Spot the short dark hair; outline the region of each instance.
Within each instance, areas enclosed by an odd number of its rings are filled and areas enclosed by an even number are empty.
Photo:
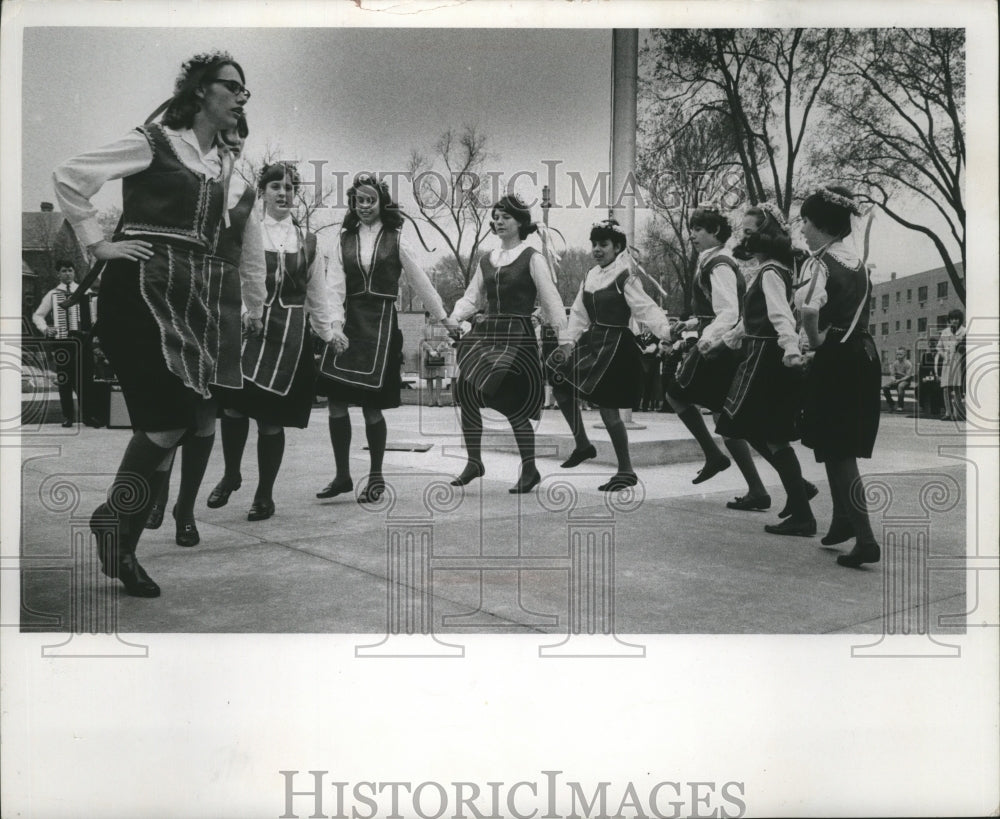
[[[283,180],[288,177],[296,189],[301,185],[301,178],[297,169],[293,164],[286,162],[276,162],[264,166],[260,173],[257,187],[259,193],[262,193],[268,184],[273,181]]]
[[[800,210],[800,216],[809,219],[812,224],[820,230],[832,236],[845,237],[851,233],[851,222],[852,208],[834,200],[841,199],[853,201],[854,197],[852,193],[842,186],[830,185],[810,195],[804,200]],[[830,193],[834,196],[828,198]]]
[[[689,219],[689,225],[690,229],[700,228],[717,237],[720,242],[724,243],[732,236],[732,228],[727,218],[719,211],[714,208],[698,207],[692,213]]]
[[[64,268],[71,268],[75,270],[75,266],[74,262],[68,259],[59,259],[56,263],[55,267],[57,271]]]
[[[229,64],[239,73],[242,83],[246,81],[243,69],[228,52],[220,51],[197,54],[182,64],[181,70],[175,81],[174,94],[163,116],[163,124],[168,127],[178,129],[191,127],[196,113],[200,110],[201,104],[196,92],[218,76],[219,70]]]
[[[590,232],[590,242],[610,240],[619,254],[627,248],[627,237],[617,221],[609,218],[593,225]]]
[[[538,230],[537,224],[531,221],[530,209],[517,194],[511,194],[503,197],[492,205],[490,210],[491,215],[497,211],[505,212],[517,221],[519,237],[523,239]],[[491,231],[495,233],[491,220]]]
[[[962,310],[957,308],[954,308],[948,312],[948,320],[950,321],[954,318],[956,318],[964,323],[964,314]]]
[[[357,192],[360,187],[370,187],[377,192],[380,213],[379,217],[384,228],[390,230],[399,230],[403,224],[403,218],[400,213],[398,204],[393,201],[387,183],[383,180],[377,180],[374,175],[365,173],[356,176],[354,182],[347,192],[348,212],[343,221],[343,231],[350,233],[357,232],[362,222],[356,212],[356,200]]]

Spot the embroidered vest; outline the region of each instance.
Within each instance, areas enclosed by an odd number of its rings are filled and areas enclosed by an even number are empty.
[[[857,326],[863,330],[868,328],[870,310],[869,301],[868,271],[862,263],[855,270],[847,267],[829,254],[823,254],[821,258],[827,269],[828,273],[826,285],[827,301],[819,310],[819,330],[824,330],[831,326],[845,330],[850,326],[859,307],[864,302]]]
[[[515,260],[496,269],[491,262],[488,254],[483,256],[480,261],[489,314],[494,315],[500,314],[530,316],[533,312],[537,298],[537,290],[530,272],[530,259],[538,251],[528,246]]]
[[[631,311],[624,296],[624,288],[630,272],[626,270],[619,274],[608,286],[592,292],[583,291],[583,302],[591,323],[600,325],[627,328],[631,317]]]
[[[402,271],[402,267],[399,255],[399,230],[387,230],[383,228],[378,235],[371,259],[360,259],[360,238],[356,232],[341,232],[341,250],[346,283],[346,296],[370,295],[396,300],[399,290],[399,281]]]
[[[771,270],[779,274],[784,284],[786,301],[791,299],[792,291],[791,275],[789,270],[776,262],[766,262],[762,266],[757,276],[747,289],[743,303],[743,315],[745,331],[748,336],[757,336],[777,338],[777,333],[768,316],[766,300],[762,285],[763,278],[766,270]]]
[[[711,278],[713,269],[721,264],[727,264],[734,272],[736,279],[738,304],[742,305],[746,291],[746,285],[744,277],[739,273],[737,264],[731,257],[724,253],[718,253],[707,260],[700,268],[693,280],[691,314],[700,318],[714,318],[715,314],[712,301],[712,285]]]

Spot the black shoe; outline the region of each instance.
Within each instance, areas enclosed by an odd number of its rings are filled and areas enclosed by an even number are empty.
[[[335,478],[322,490],[315,495],[320,499],[327,499],[353,490],[353,480],[349,477],[345,479]]]
[[[120,535],[120,525],[118,517],[106,503],[102,503],[95,509],[90,519],[90,528],[96,537],[97,543],[97,551],[103,575],[112,578],[118,578],[117,569],[118,565],[117,554],[118,539]]]
[[[123,583],[127,594],[137,597],[152,598],[160,596],[160,588],[149,576],[138,562],[134,554],[128,553],[121,556],[118,563],[117,576]]]
[[[805,494],[806,500],[812,500],[818,493],[818,488],[809,481],[803,480]],[[788,518],[792,513],[790,506],[790,502],[787,500],[785,505],[779,513],[779,518]]]
[[[698,473],[695,479],[691,480],[693,484],[700,484],[710,479],[720,472],[728,469],[731,464],[730,458],[723,455],[718,458],[707,461],[705,465]]]
[[[243,483],[240,475],[233,481],[224,475],[209,495],[207,499],[207,506],[210,508],[221,508],[227,504],[231,494],[239,489]]]
[[[149,515],[145,524],[146,529],[154,530],[159,528],[162,524],[164,516],[164,508],[158,504],[152,504]]]
[[[619,491],[636,485],[638,481],[636,474],[629,472],[618,472],[606,483],[598,487],[599,491],[609,492],[612,491]]]
[[[531,492],[541,480],[541,475],[536,470],[527,477],[527,480],[523,471],[518,481],[514,486],[509,488],[508,491],[511,494],[523,494]]]
[[[275,505],[272,499],[264,500],[258,500],[254,499],[247,516],[247,521],[259,521],[269,519],[275,512]]]
[[[828,532],[820,541],[823,546],[832,546],[846,541],[856,536],[855,529],[849,518],[838,518],[834,517],[831,521],[830,527]]]
[[[67,419],[62,422],[61,426],[64,428],[69,428],[74,426],[75,424],[74,420],[69,419]]]
[[[596,458],[597,452],[595,447],[592,444],[582,449],[575,448],[568,458],[561,464],[561,468],[572,468],[587,460]]]
[[[386,484],[383,475],[371,475],[365,487],[360,493],[357,499],[358,503],[377,503],[385,492],[386,488]]]
[[[200,541],[200,536],[195,524],[194,520],[188,521],[178,521],[175,506],[171,513],[176,522],[175,531],[175,541],[176,545],[184,547],[192,547],[197,545]]]
[[[771,505],[771,497],[767,494],[754,496],[748,493],[746,496],[739,496],[726,504],[727,508],[742,511],[764,511],[769,509]]]
[[[796,519],[790,516],[777,525],[765,525],[765,531],[771,534],[794,536],[812,536],[816,534],[817,528],[816,522],[814,518]]]
[[[475,479],[485,475],[485,465],[480,461],[469,460],[461,474],[449,483],[454,486],[463,486]]]
[[[865,563],[876,563],[880,561],[880,548],[876,542],[862,544],[856,544],[854,548],[846,555],[841,555],[837,557],[837,564],[843,566],[853,568],[858,568]]]

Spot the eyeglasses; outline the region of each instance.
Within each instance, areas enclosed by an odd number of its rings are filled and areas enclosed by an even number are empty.
[[[209,80],[209,84],[222,84],[235,96],[244,96],[246,100],[249,100],[251,96],[251,91],[235,80],[219,79]]]

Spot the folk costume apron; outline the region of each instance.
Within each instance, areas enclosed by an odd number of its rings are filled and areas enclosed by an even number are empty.
[[[727,347],[720,349],[711,357],[706,359],[695,344],[683,357],[675,372],[668,378],[667,389],[672,395],[688,402],[720,412],[739,363],[739,354]],[[692,314],[699,319],[698,331],[699,336],[716,317],[713,309],[711,276],[714,269],[720,265],[727,264],[735,276],[739,311],[741,317],[746,290],[746,284],[735,261],[725,253],[717,253],[704,262],[695,277],[692,293]]]
[[[218,317],[218,339],[215,375],[211,382],[215,386],[239,390],[243,383],[242,360],[242,341],[240,260],[242,255],[244,230],[254,205],[255,193],[252,187],[248,187],[229,213],[230,225],[221,229],[216,254],[222,265],[217,269],[213,266],[209,282],[209,302]]]
[[[266,295],[262,319],[263,331],[259,336],[246,338],[243,344],[242,367],[244,378],[261,389],[280,396],[287,395],[294,381],[307,338],[305,303],[309,272],[316,255],[316,237],[312,234],[303,235],[299,232],[299,250],[291,253],[265,251],[267,269],[266,280]]]
[[[457,357],[459,372],[456,387],[456,395],[460,403],[494,409],[514,421],[539,418],[544,397],[544,385],[538,347],[531,319],[537,297],[537,290],[530,272],[531,256],[539,251],[527,246],[510,264],[495,268],[487,255],[481,257],[480,263],[487,300],[487,313],[460,342]]]
[[[209,386],[215,376],[219,339],[218,315],[210,295],[210,280],[220,274],[221,263],[214,255],[224,210],[224,178],[212,179],[187,167],[179,158],[160,125],[151,124],[136,129],[148,140],[153,156],[149,167],[122,180],[123,200],[122,225],[114,239],[142,239],[151,242],[153,255],[149,260],[113,259],[103,269],[97,332],[124,393],[134,427],[148,431],[178,428],[191,424],[199,401],[210,396]]]
[[[624,270],[608,285],[596,291],[583,290],[583,303],[591,324],[581,336],[570,355],[562,360],[557,350],[547,362],[547,366],[554,375],[553,381],[557,384],[567,380],[587,400],[601,407],[612,408],[632,408],[638,397],[642,374],[641,355],[634,336],[629,327],[631,312],[624,295],[625,284],[630,274],[630,270]]]
[[[383,396],[382,408],[398,406],[399,358],[400,335],[397,326],[395,303],[398,296],[402,266],[399,255],[399,231],[380,229],[370,260],[361,258],[359,235],[355,232],[342,232],[341,237],[341,253],[346,284],[344,333],[349,341],[348,349],[337,354],[329,344],[325,349],[320,364],[320,374],[335,383],[326,386],[328,394],[333,399],[342,398],[352,403],[367,404],[379,391],[396,392],[395,401],[391,395]]]

